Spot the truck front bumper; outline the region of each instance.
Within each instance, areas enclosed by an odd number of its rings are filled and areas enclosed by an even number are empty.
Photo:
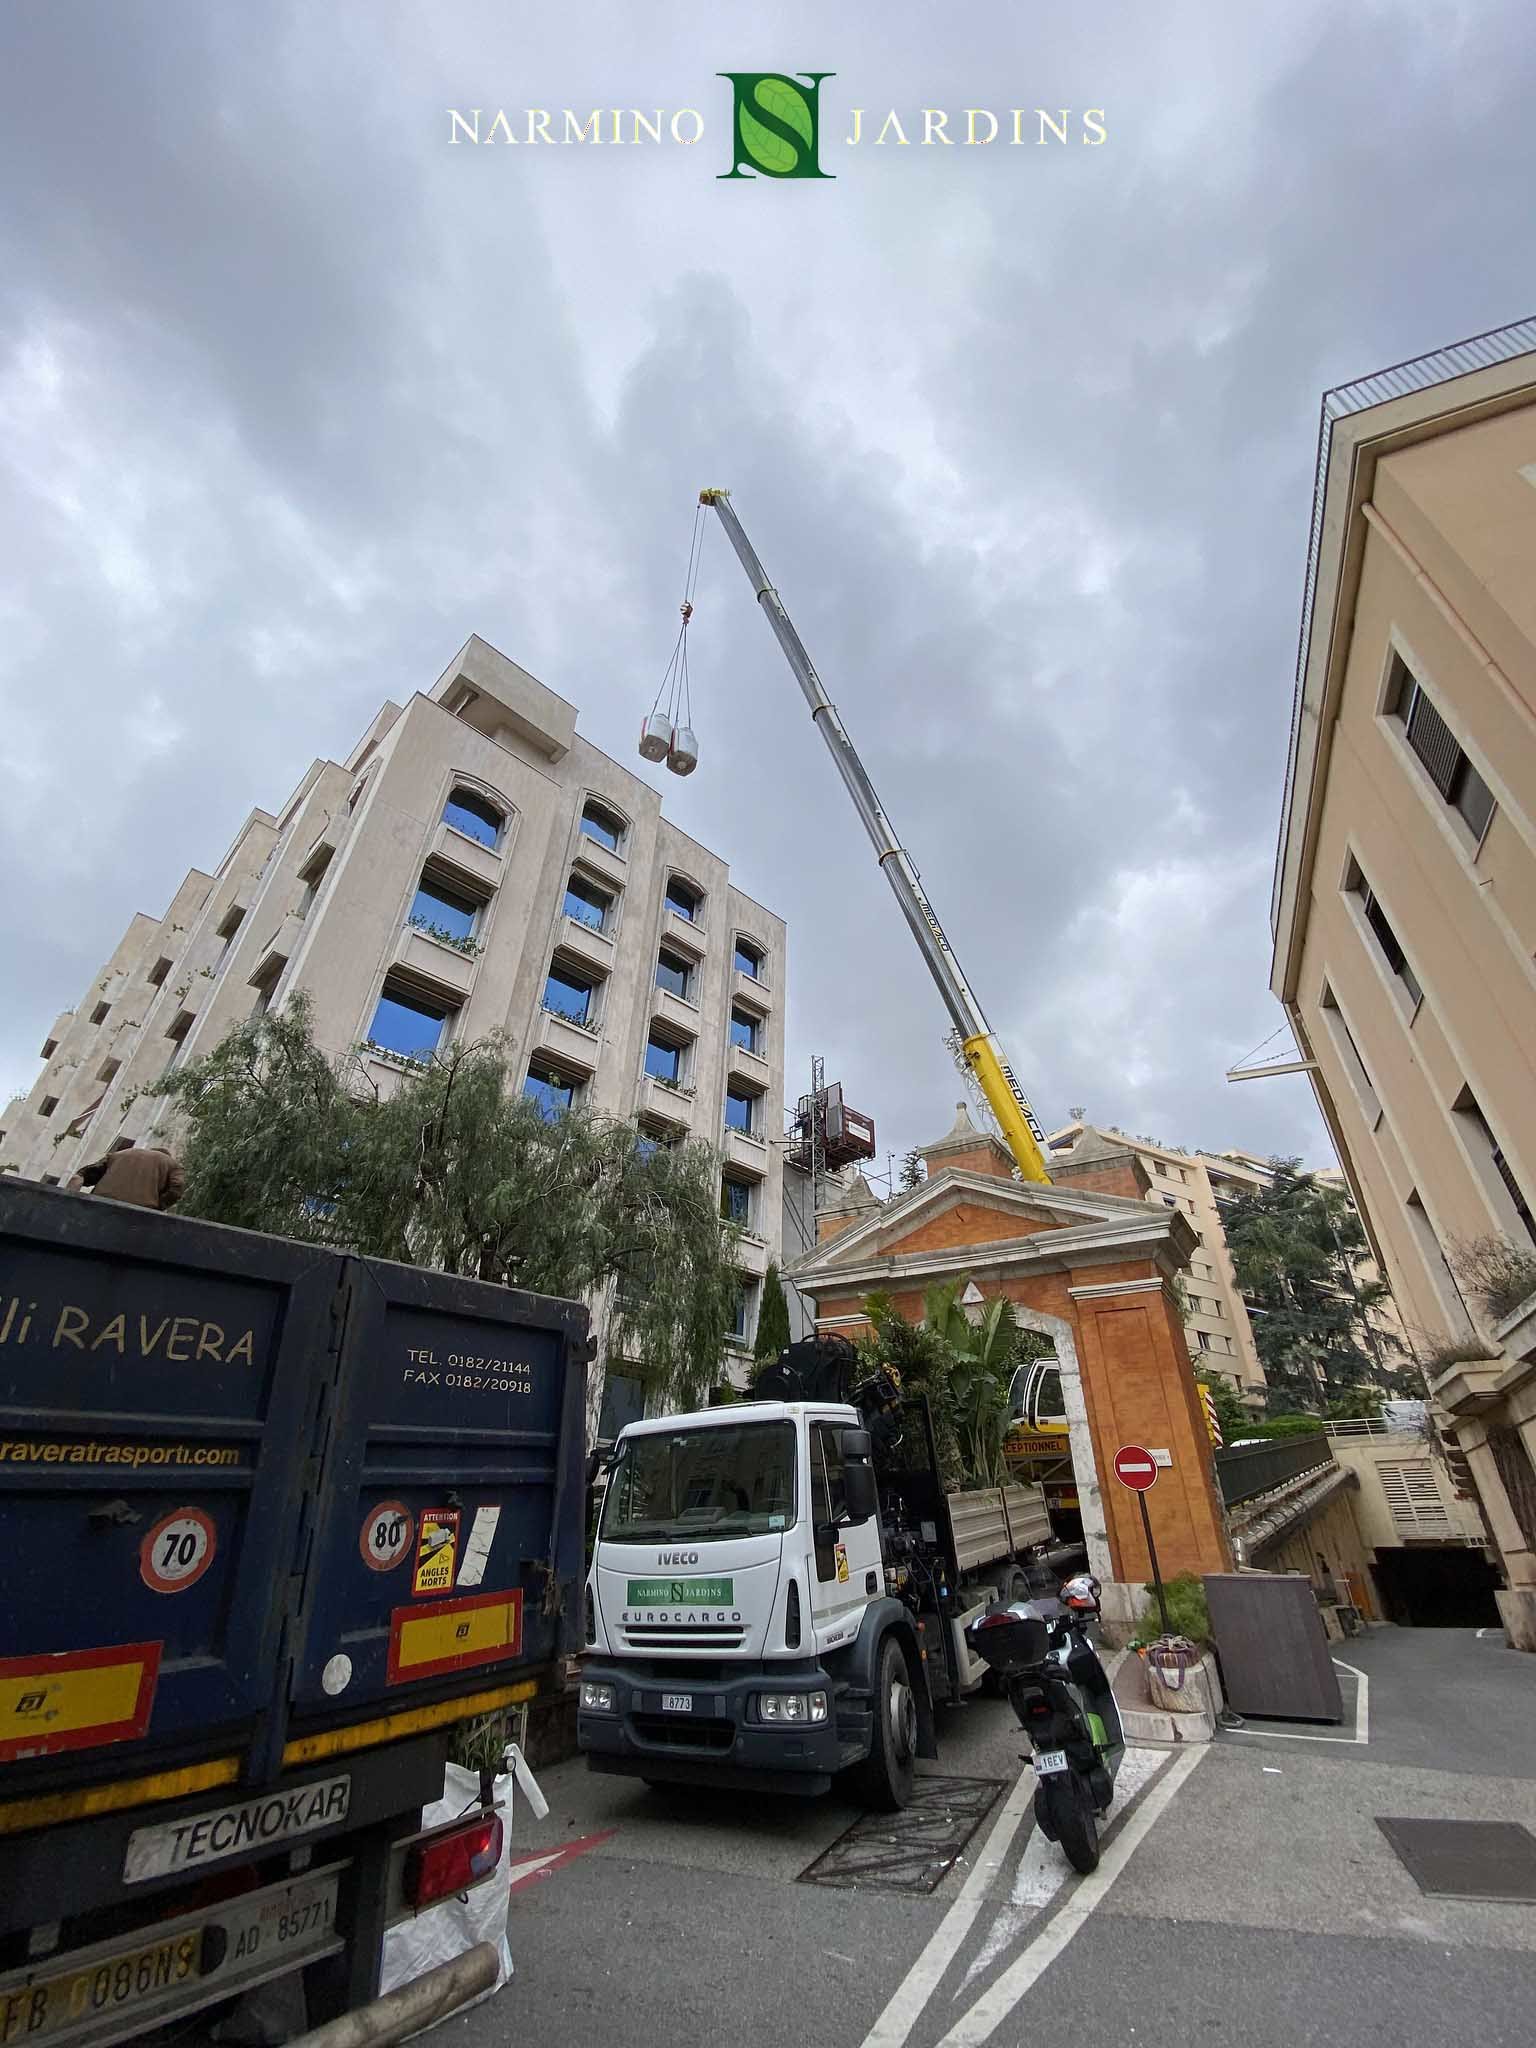
[[[615,1706],[611,1712],[578,1711],[578,1740],[592,1770],[661,1781],[776,1790],[810,1796],[826,1792],[835,1773],[868,1752],[868,1736],[838,1725],[838,1700],[833,1680],[818,1666],[801,1665],[788,1672],[756,1665],[707,1682],[680,1678],[673,1680],[617,1662],[583,1659],[581,1681],[612,1686]],[[782,1694],[823,1692],[829,1703],[825,1722],[764,1723],[756,1703],[764,1692]],[[687,1711],[663,1704],[683,1698],[691,1701]]]

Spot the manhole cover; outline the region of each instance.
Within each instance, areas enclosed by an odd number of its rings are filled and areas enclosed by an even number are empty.
[[[911,1804],[900,1813],[866,1815],[801,1872],[799,1882],[834,1887],[916,1894],[931,1893],[954,1864],[1003,1789],[1003,1781],[975,1778],[924,1777],[917,1780]]]
[[[1388,1842],[1423,1893],[1439,1896],[1509,1902],[1536,1903],[1536,1839],[1524,1825],[1502,1821],[1378,1818],[1377,1822]]]

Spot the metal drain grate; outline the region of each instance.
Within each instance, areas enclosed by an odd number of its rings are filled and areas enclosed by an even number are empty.
[[[1377,1825],[1422,1892],[1434,1896],[1518,1903],[1536,1903],[1536,1839],[1526,1827],[1511,1821],[1377,1818]]]
[[[953,1866],[1003,1790],[1003,1781],[975,1778],[924,1777],[917,1780],[910,1806],[896,1814],[871,1814],[857,1822],[801,1873],[798,1882],[825,1886],[921,1895],[931,1893]]]

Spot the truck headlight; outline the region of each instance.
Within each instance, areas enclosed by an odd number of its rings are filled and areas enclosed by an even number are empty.
[[[616,1703],[614,1685],[600,1682],[582,1681],[580,1688],[579,1705],[582,1712],[613,1713]]]
[[[758,1713],[763,1722],[779,1724],[811,1724],[824,1722],[828,1715],[827,1694],[822,1691],[781,1694],[766,1694],[758,1696]]]

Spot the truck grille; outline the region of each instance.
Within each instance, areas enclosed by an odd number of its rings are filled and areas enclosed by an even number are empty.
[[[736,1731],[733,1723],[727,1719],[711,1717],[684,1718],[636,1712],[632,1718],[634,1732],[643,1741],[655,1746],[729,1752],[733,1746]]]
[[[743,1644],[747,1631],[743,1625],[701,1625],[691,1628],[660,1626],[635,1626],[620,1631],[626,1647],[646,1651],[664,1650],[683,1652],[735,1650]]]

